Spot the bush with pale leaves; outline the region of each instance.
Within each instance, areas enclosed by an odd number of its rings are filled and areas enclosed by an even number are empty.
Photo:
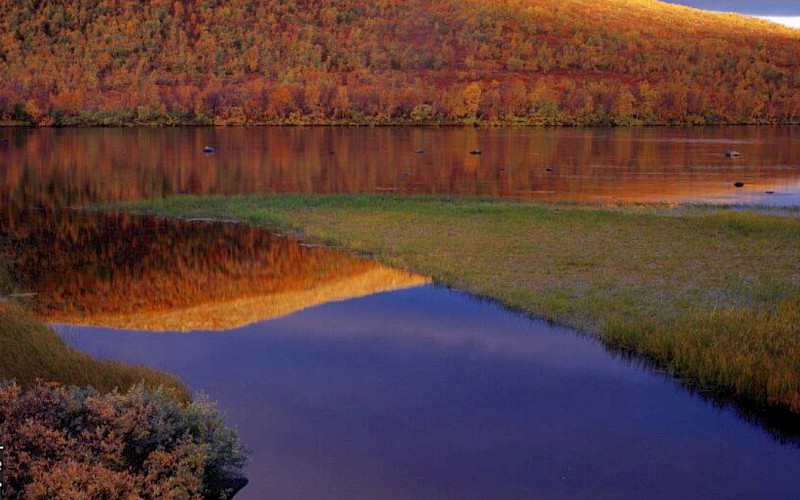
[[[204,399],[189,403],[179,402],[170,392],[138,386],[126,392],[100,393],[94,390],[40,383],[27,390],[14,383],[0,384],[0,443],[6,444],[5,459],[6,492],[9,499],[30,498],[180,499],[231,498],[233,491],[219,491],[220,478],[238,475],[247,459],[235,432],[226,426],[216,409]]]

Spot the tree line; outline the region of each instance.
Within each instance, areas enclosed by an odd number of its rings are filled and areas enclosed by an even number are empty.
[[[707,13],[653,1],[459,0],[148,0],[0,1],[0,122],[37,125],[210,124],[425,124],[614,125],[693,123],[788,123],[800,121],[800,32],[736,15]]]

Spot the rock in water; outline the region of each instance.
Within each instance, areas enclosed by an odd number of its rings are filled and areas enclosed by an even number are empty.
[[[221,477],[211,478],[208,492],[205,498],[209,500],[216,500],[224,498],[232,498],[242,489],[248,484],[249,480],[243,475],[231,473],[223,473]]]

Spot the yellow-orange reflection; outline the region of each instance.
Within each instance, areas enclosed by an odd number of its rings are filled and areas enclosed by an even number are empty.
[[[120,215],[108,215],[75,211],[27,210],[19,208],[14,219],[3,219],[0,228],[2,250],[22,291],[35,293],[28,304],[41,317],[50,322],[107,326],[130,329],[167,330],[229,329],[323,303],[426,283],[424,278],[384,267],[377,263],[321,247],[308,247],[295,239],[244,225],[215,222],[190,222]]]

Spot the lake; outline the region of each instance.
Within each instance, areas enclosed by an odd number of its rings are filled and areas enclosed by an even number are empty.
[[[215,400],[255,455],[247,471],[252,483],[236,498],[433,498],[682,498],[796,498],[800,487],[800,429],[796,418],[754,412],[702,398],[638,362],[625,359],[574,331],[528,318],[460,292],[437,287],[423,277],[267,230],[216,221],[179,221],[81,210],[87,204],[183,194],[232,194],[253,192],[447,194],[599,201],[738,203],[791,207],[800,204],[800,129],[757,127],[611,129],[282,128],[0,129],[0,255],[11,261],[30,310],[55,326],[68,343],[97,357],[139,363],[169,371]],[[726,158],[725,150],[739,150],[741,158]]]
[[[796,499],[800,486],[800,452],[739,418],[732,409],[722,409],[687,392],[671,380],[609,354],[597,342],[560,327],[523,317],[464,294],[429,285],[328,304],[225,332],[153,333],[60,325],[56,328],[70,344],[101,359],[118,359],[165,369],[216,400],[253,452],[253,463],[245,470],[251,482],[236,498],[325,499],[645,499]]]
[[[608,201],[744,203],[786,206],[800,203],[800,128],[754,127],[516,129],[428,128],[261,128],[0,129],[0,182],[4,196],[14,193],[26,201],[57,198],[63,205],[181,194],[276,192],[326,193],[420,193]],[[726,158],[725,151],[740,151],[741,158]],[[205,146],[217,148],[213,154],[202,153]]]

